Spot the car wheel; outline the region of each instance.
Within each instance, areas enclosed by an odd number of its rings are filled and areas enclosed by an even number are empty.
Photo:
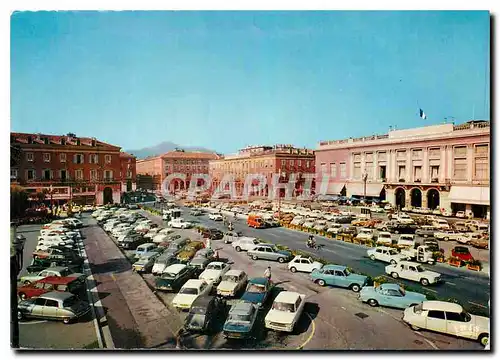
[[[64,318],[63,319],[63,323],[65,324],[69,324],[71,321],[71,319],[66,317]]]
[[[425,234],[424,233],[423,237],[426,238],[429,236]]]
[[[393,259],[389,262],[393,265],[396,265],[397,263],[397,261]]]
[[[321,286],[325,286],[326,284],[326,282],[322,279],[320,279],[316,281],[317,284]]]
[[[410,323],[410,328],[415,331],[421,330],[420,329],[420,328],[414,325],[411,325]]]
[[[278,259],[279,264],[280,263],[284,263],[285,261],[285,259],[281,257],[279,258]]]
[[[429,285],[429,281],[425,278],[422,278],[420,281],[420,283],[424,286],[425,286]]]
[[[259,259],[258,258],[256,255],[252,255],[252,259],[255,260]]]
[[[445,238],[442,240],[447,241],[450,239],[448,237],[443,237]]]
[[[294,273],[298,270],[294,267],[291,267],[290,270],[293,274]]]
[[[22,312],[20,311],[18,311],[17,316],[17,317],[19,321],[24,319],[24,316]]]
[[[235,249],[238,253],[239,252],[241,251],[241,247],[240,246],[236,246]]]
[[[399,277],[398,273],[394,272],[392,272],[391,275],[394,279],[397,279]]]
[[[362,289],[361,288],[358,284],[352,284],[350,287],[350,289],[354,292],[358,292]]]
[[[379,305],[377,301],[374,299],[369,299],[367,302],[370,306],[375,307],[377,307]]]
[[[397,230],[395,230],[395,234],[399,234],[399,231]]]
[[[27,298],[25,293],[19,293],[19,298],[22,300],[26,300],[26,298]]]
[[[488,345],[489,341],[489,334],[481,334],[478,339],[481,344],[482,345],[484,346]]]
[[[372,260],[376,260],[375,255],[370,255],[370,259]]]

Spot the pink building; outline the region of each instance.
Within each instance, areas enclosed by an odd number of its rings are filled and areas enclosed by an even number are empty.
[[[486,121],[471,121],[461,125],[445,124],[402,130],[393,130],[384,135],[377,135],[353,139],[320,142],[315,156],[319,174],[327,173],[332,175],[327,192],[331,194],[340,194],[344,185],[347,196],[374,197],[387,200],[392,204],[399,207],[443,208],[449,211],[464,211],[477,217],[489,216],[490,200],[489,196],[490,138],[490,123]]]

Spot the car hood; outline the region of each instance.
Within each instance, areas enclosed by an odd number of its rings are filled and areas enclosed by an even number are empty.
[[[415,292],[407,291],[406,290],[405,294],[408,299],[411,299],[420,302],[426,301],[427,299],[426,295]]]
[[[442,276],[441,275],[441,274],[431,271],[427,270],[426,270],[425,271],[420,273],[424,276],[435,278]]]
[[[271,309],[267,314],[265,317],[265,321],[276,322],[288,324],[292,323],[294,319],[296,314],[282,311],[275,310]]]
[[[476,315],[472,315],[471,313],[471,323],[478,327],[479,332],[488,332],[489,330],[490,323],[490,319],[486,317]]]
[[[367,276],[362,275],[358,274],[351,273],[346,277],[350,280],[357,281],[361,283],[363,283],[367,280]]]
[[[224,325],[223,327],[223,331],[232,332],[246,332],[250,331],[251,327],[251,323],[228,320]]]
[[[172,301],[173,303],[184,304],[192,304],[197,297],[198,295],[181,294],[177,294]]]
[[[289,251],[283,250],[278,250],[278,253],[289,257],[293,254]]]
[[[214,280],[220,276],[221,275],[221,271],[219,270],[206,270],[202,272],[202,273],[199,277],[199,279],[203,279]]]
[[[227,291],[233,291],[236,287],[237,285],[238,284],[230,281],[222,281],[217,287],[218,290]]]
[[[262,304],[263,301],[266,295],[266,293],[257,293],[245,292],[241,298],[241,300],[243,300],[256,304]]]
[[[70,309],[74,312],[78,314],[79,313],[88,309],[89,308],[89,304],[88,303],[83,301],[78,301],[80,302],[75,303]]]

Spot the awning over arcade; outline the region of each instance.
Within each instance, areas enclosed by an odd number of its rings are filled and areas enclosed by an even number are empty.
[[[353,196],[364,196],[364,184],[362,183],[358,183],[354,184],[347,184],[347,195],[348,197]],[[366,196],[373,197],[379,197],[382,190],[384,186],[383,184],[371,184],[367,183],[366,186]]]
[[[455,203],[467,204],[484,205],[490,205],[490,187],[483,187],[475,186],[477,187],[467,186],[452,186],[449,194],[449,198],[450,202]]]
[[[345,187],[345,183],[343,182],[331,182],[333,183],[329,183],[328,186],[326,194],[331,195],[339,195],[344,187]]]

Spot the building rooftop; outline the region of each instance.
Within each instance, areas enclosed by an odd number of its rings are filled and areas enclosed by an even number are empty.
[[[36,133],[23,133],[11,132],[11,144],[38,144],[53,145],[76,146],[101,147],[100,146],[119,148],[121,147],[100,141],[92,137],[77,137],[74,133],[69,133],[66,135],[55,135]]]

